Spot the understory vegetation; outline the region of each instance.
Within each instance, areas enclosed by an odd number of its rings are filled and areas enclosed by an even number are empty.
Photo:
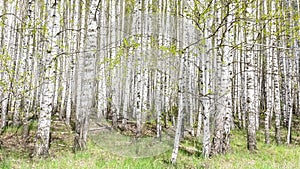
[[[295,127],[295,131],[293,134],[292,144],[288,145],[276,145],[274,133],[271,129],[271,140],[274,140],[268,145],[264,143],[264,134],[262,129],[257,132],[257,149],[254,153],[247,150],[246,131],[238,129],[234,129],[231,134],[231,150],[226,154],[218,155],[205,159],[201,153],[202,146],[201,139],[188,137],[181,141],[177,163],[173,166],[169,158],[172,152],[172,148],[163,153],[152,157],[138,158],[126,157],[108,150],[96,139],[89,138],[87,150],[74,153],[72,150],[74,135],[71,129],[65,125],[62,125],[54,120],[52,127],[51,144],[49,152],[49,157],[45,159],[32,156],[34,145],[34,135],[37,123],[32,121],[30,131],[29,138],[22,138],[21,132],[23,128],[17,128],[11,127],[6,129],[1,138],[2,146],[0,150],[0,168],[6,169],[15,168],[29,169],[34,168],[44,168],[46,169],[65,168],[142,168],[193,168],[255,168],[272,169],[277,168],[294,169],[300,167],[300,138],[299,127]],[[285,135],[286,130],[282,130],[282,134]],[[298,125],[296,121],[294,125]]]

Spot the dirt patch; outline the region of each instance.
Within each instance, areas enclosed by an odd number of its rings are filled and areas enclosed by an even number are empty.
[[[15,133],[9,132],[4,132],[1,137],[0,140],[0,141],[2,144],[1,148],[8,152],[16,152],[24,154],[24,153],[28,152],[32,152],[34,147],[33,141],[34,135],[34,133],[30,133],[27,137],[23,137],[20,133],[16,132]]]
[[[8,127],[0,136],[0,149],[2,149],[2,154],[0,154],[0,160],[4,155],[4,151],[6,155],[12,154],[16,154],[25,157],[32,157],[33,153],[34,153],[35,139],[37,128],[37,126],[36,126],[30,130],[28,135],[27,137],[23,137],[21,129],[17,129],[12,127]],[[73,143],[74,137],[71,127],[65,125],[63,121],[61,121],[54,120],[53,119],[51,127],[50,142],[49,157],[55,157],[58,152],[65,151],[71,151]]]

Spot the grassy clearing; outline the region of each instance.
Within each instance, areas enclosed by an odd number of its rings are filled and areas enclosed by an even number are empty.
[[[20,168],[24,169],[39,168],[49,169],[74,168],[120,168],[125,169],[130,168],[139,169],[156,168],[154,169],[165,168],[222,168],[226,169],[243,168],[248,169],[259,168],[263,169],[288,168],[293,169],[300,168],[300,147],[293,145],[282,145],[278,146],[274,144],[266,145],[263,142],[263,135],[258,132],[258,150],[254,153],[249,153],[246,148],[246,133],[239,131],[234,131],[232,134],[232,149],[228,154],[216,156],[209,159],[205,160],[199,155],[190,155],[181,150],[178,159],[178,163],[174,166],[169,163],[169,159],[171,154],[170,150],[164,153],[154,157],[142,158],[128,158],[117,155],[104,150],[97,145],[89,141],[89,149],[85,151],[74,154],[72,153],[70,148],[66,148],[57,152],[53,153],[51,157],[47,159],[31,159],[26,156],[26,154],[21,154],[18,152],[5,152],[4,150],[0,150],[0,158],[1,156],[0,168],[8,169],[9,168]],[[195,142],[184,142],[186,146],[195,144]]]

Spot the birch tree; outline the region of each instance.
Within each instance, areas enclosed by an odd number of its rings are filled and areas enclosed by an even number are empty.
[[[54,72],[53,59],[54,58],[53,54],[58,52],[57,40],[54,33],[58,32],[58,28],[56,24],[58,18],[57,13],[57,6],[56,2],[52,1],[53,2],[41,2],[41,4],[38,4],[42,10],[43,9],[45,10],[41,12],[41,18],[44,18],[44,23],[45,28],[43,34],[45,36],[49,36],[50,40],[51,38],[50,44],[45,43],[41,51],[44,56],[43,60],[44,66],[44,76],[42,89],[40,114],[39,115],[38,130],[36,136],[37,141],[36,142],[36,146],[35,150],[36,155],[41,156],[48,155],[49,143],[50,139],[50,135],[51,117],[53,109],[54,82],[53,81]],[[53,8],[49,8],[53,5]]]
[[[7,84],[3,82],[7,81],[7,75],[4,70],[3,68],[6,68],[7,70],[7,58],[8,60],[7,52],[6,47],[7,49],[7,45],[6,43],[8,39],[7,34],[5,37],[5,33],[7,30],[7,28],[3,26],[1,26],[1,47],[2,45],[1,52],[1,74],[0,72],[1,78],[1,97],[0,95],[1,103],[1,129],[0,131],[2,132],[6,126],[7,120],[7,115],[8,97],[8,88],[7,90],[8,84]],[[7,11],[7,3],[8,2],[4,1],[2,3],[2,12],[5,14]],[[4,26],[5,25],[7,21],[5,16],[2,16],[1,18],[1,22]]]
[[[74,150],[82,150],[86,149],[87,145],[87,136],[89,128],[89,117],[92,112],[94,112],[93,101],[94,95],[95,77],[95,49],[97,49],[96,44],[97,46],[96,39],[96,31],[97,27],[96,22],[94,19],[94,14],[89,11],[96,11],[97,5],[97,1],[86,1],[85,6],[84,31],[84,35],[83,48],[88,51],[83,56],[79,58],[78,64],[80,64],[79,71],[80,75],[81,76],[77,78],[82,78],[81,86],[79,86],[79,102],[76,103],[79,104],[79,108],[77,110],[76,128],[75,131],[76,133],[74,143]]]
[[[181,80],[179,82],[179,91],[180,89],[179,96],[179,101],[178,106],[179,106],[177,122],[176,131],[175,135],[174,146],[172,154],[171,161],[174,164],[176,162],[176,158],[177,158],[180,141],[181,132],[183,120],[184,113],[184,91],[186,90],[185,83],[183,79],[183,73],[185,70],[185,61],[184,57],[181,58],[180,67],[180,75],[179,75]]]

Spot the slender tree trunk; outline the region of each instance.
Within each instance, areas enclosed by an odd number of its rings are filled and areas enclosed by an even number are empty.
[[[44,55],[43,62],[45,66],[45,72],[43,81],[42,92],[41,103],[41,107],[38,124],[38,130],[36,136],[36,141],[35,154],[38,156],[47,156],[49,147],[50,139],[50,135],[51,117],[53,109],[53,105],[54,85],[52,79],[54,75],[53,63],[52,61],[53,57],[53,53],[56,53],[58,48],[55,33],[58,32],[58,26],[54,23],[57,23],[58,18],[57,13],[57,4],[52,7],[50,15],[45,13],[45,21],[48,21],[48,23],[45,23],[45,26],[51,28],[49,31],[49,36],[51,37],[50,48],[45,44],[45,49],[42,51]],[[51,4],[52,5],[56,2],[49,3],[45,2],[45,3],[41,5],[41,9],[45,9],[44,13],[49,9]],[[45,37],[47,32],[45,30],[44,34]]]
[[[278,66],[278,56],[273,50],[273,70],[274,88],[274,105],[275,123],[275,133],[276,143],[279,144],[281,143],[280,123],[281,114],[280,105],[280,98],[279,83]]]
[[[208,158],[210,153],[211,148],[210,133],[210,101],[209,97],[204,97],[203,99],[202,97],[203,111],[203,147],[202,152],[205,158]],[[203,83],[204,85],[203,90],[203,94],[205,95],[209,95],[210,90],[209,87],[210,78],[208,70],[209,67],[208,66],[210,62],[208,61],[208,57],[205,62],[202,63],[203,77]],[[205,54],[204,57],[207,57]]]
[[[184,101],[185,83],[183,76],[183,75],[185,71],[185,59],[183,55],[180,62],[180,64],[179,87],[179,97],[178,110],[178,114],[176,131],[175,135],[174,146],[171,159],[172,164],[175,164],[176,162],[177,157],[178,153],[178,148],[179,148],[182,126],[184,115],[185,114],[184,109],[185,108],[184,105],[185,105]]]
[[[79,102],[76,103],[79,104],[79,108],[76,113],[77,114],[75,134],[74,145],[74,151],[87,149],[87,136],[89,128],[89,119],[91,112],[92,114],[94,109],[93,106],[94,91],[95,81],[95,69],[94,71],[95,65],[95,51],[97,43],[96,40],[96,30],[97,26],[94,17],[93,12],[91,15],[90,10],[95,12],[98,4],[96,1],[91,1],[87,0],[85,3],[84,33],[84,42],[83,40],[84,49],[89,51],[84,54],[79,60],[78,64],[82,65],[79,70],[82,80],[81,86],[77,86],[80,88]]]
[[[253,151],[257,149],[256,146],[256,115],[257,107],[256,109],[255,90],[256,85],[255,82],[255,59],[256,55],[255,55],[254,51],[244,51],[245,56],[246,60],[246,74],[247,80],[246,78],[247,84],[246,82],[247,92],[247,100],[246,98],[247,104],[246,116],[247,118],[247,147],[249,151]],[[255,28],[253,24],[250,24],[250,29],[246,28],[244,28],[244,34],[245,42],[249,43],[253,42],[253,37],[255,37]],[[245,13],[245,16],[249,16],[251,17],[253,11],[252,6],[254,4],[247,4],[247,9],[249,9],[249,13]],[[253,45],[249,50],[253,49]],[[252,31],[248,34],[247,31]]]

